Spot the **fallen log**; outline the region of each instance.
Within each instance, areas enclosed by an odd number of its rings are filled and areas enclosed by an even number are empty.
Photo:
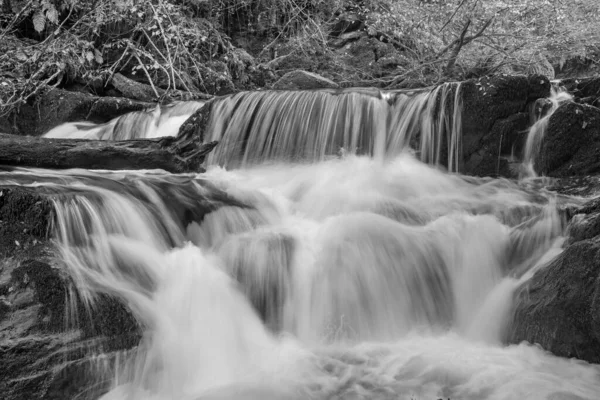
[[[74,139],[56,139],[0,134],[0,165],[57,169],[66,169],[73,168],[119,170],[126,169],[136,170],[143,169],[162,169],[172,173],[195,172],[203,172],[202,164],[206,155],[216,146],[217,142],[202,143],[201,138],[194,137],[190,134],[177,137],[168,137],[157,139],[143,140],[109,141]]]

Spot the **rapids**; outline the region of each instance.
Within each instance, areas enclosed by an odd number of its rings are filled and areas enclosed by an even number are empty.
[[[102,400],[153,399],[326,399],[595,400],[600,395],[600,366],[558,358],[529,343],[506,346],[515,290],[562,251],[566,224],[560,209],[583,199],[545,191],[546,179],[538,178],[519,181],[461,176],[423,163],[406,151],[385,160],[353,155],[329,158],[313,163],[267,163],[230,171],[213,165],[202,175],[173,175],[158,171],[50,171],[20,168],[0,173],[0,182],[53,192],[56,212],[55,236],[61,255],[75,285],[93,315],[94,301],[101,292],[120,298],[135,315],[145,333],[139,346],[108,363],[100,363],[95,372],[99,380],[111,376],[112,388]]]

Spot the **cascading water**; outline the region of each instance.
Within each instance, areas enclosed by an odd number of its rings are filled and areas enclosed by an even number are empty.
[[[207,141],[218,141],[222,144],[208,156],[207,163],[229,167],[253,165],[268,161],[292,161],[297,162],[323,160],[327,157],[338,154],[367,154],[379,159],[393,158],[411,145],[419,152],[421,160],[429,163],[447,165],[449,170],[459,170],[462,105],[460,83],[446,83],[433,89],[410,92],[385,92],[373,89],[358,91],[354,89],[343,91],[326,90],[287,92],[246,92],[217,100],[212,106],[211,117],[207,130],[210,134]]]
[[[204,106],[205,101],[187,101],[164,105],[158,105],[152,109],[127,113],[102,124],[98,124],[87,122],[70,122],[62,124],[45,133],[43,137],[52,138],[73,138],[93,140],[117,140],[148,139],[167,136],[177,136],[180,127],[193,113]]]
[[[558,197],[529,181],[526,185],[500,179],[473,178],[447,174],[404,153],[385,162],[364,156],[348,156],[310,164],[279,164],[228,171],[216,166],[200,176],[144,172],[110,172],[19,170],[0,176],[1,181],[45,188],[61,195],[55,197],[57,243],[67,267],[81,295],[92,311],[97,294],[107,293],[122,300],[135,315],[145,333],[140,345],[98,376],[114,374],[113,389],[102,399],[330,399],[335,398],[394,399],[596,399],[600,389],[600,369],[582,362],[556,358],[531,345],[503,346],[515,289],[559,253],[565,224],[556,206],[580,202],[577,198]]]
[[[535,169],[535,162],[540,152],[543,140],[551,117],[561,104],[568,101],[572,101],[573,96],[567,92],[564,88],[559,85],[559,82],[554,82],[551,88],[551,96],[548,98],[549,102],[549,109],[541,110],[541,115],[535,115],[535,120],[529,130],[526,141],[524,157],[521,169],[520,178],[537,177]]]
[[[170,175],[160,171],[116,172],[17,170],[0,174],[0,182],[54,191],[56,216],[55,237],[62,257],[80,295],[92,313],[99,294],[117,297],[132,311],[145,334],[138,347],[95,369],[98,377],[114,376],[112,388],[102,400],[149,399],[434,399],[487,400],[542,399],[596,400],[600,391],[600,367],[559,358],[528,344],[504,346],[516,290],[561,252],[566,227],[559,208],[582,200],[549,193],[537,179],[520,182],[449,174],[424,162],[459,171],[461,159],[461,84],[454,83],[416,92],[336,91],[241,93],[212,101],[207,140],[221,141],[208,160],[209,172],[199,175]],[[533,172],[533,160],[544,130],[540,119],[528,137],[526,162]],[[142,123],[134,137],[161,136],[158,107],[152,116],[151,131]],[[112,126],[89,126],[91,130],[117,138],[116,120]],[[567,97],[555,91],[552,99],[554,108]],[[181,123],[167,118],[161,123],[175,126]]]

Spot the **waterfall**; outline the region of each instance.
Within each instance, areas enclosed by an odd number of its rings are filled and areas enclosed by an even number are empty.
[[[341,154],[367,154],[379,159],[390,159],[411,147],[418,153],[421,160],[432,164],[445,166],[451,171],[458,171],[461,162],[462,112],[461,83],[445,83],[434,88],[409,91],[383,91],[372,89],[244,92],[216,99],[212,105],[210,122],[207,130],[206,141],[219,141],[220,145],[208,157],[207,164],[234,167],[281,161],[305,162],[317,161]],[[204,106],[206,102],[182,102],[164,106],[158,105],[153,109],[128,113],[103,124],[84,122],[65,123],[44,134],[47,138],[76,138],[106,140],[124,140],[177,135],[180,126],[197,110]]]
[[[312,163],[282,163],[261,165],[229,171],[215,165],[202,175],[172,175],[158,171],[127,172],[18,170],[0,173],[0,182],[51,190],[56,211],[55,236],[63,262],[93,316],[97,295],[106,294],[120,299],[134,315],[144,333],[140,345],[116,358],[116,364],[102,364],[98,377],[115,376],[105,400],[143,399],[324,398],[377,398],[381,395],[398,398],[516,399],[528,393],[541,400],[563,395],[593,400],[600,389],[596,367],[557,358],[526,344],[504,347],[514,291],[560,252],[566,224],[557,208],[580,201],[576,198],[558,197],[530,183],[447,174],[405,152],[389,160],[350,155]]]
[[[140,345],[97,367],[97,378],[114,377],[102,400],[317,399],[459,399],[463,400],[564,399],[596,400],[600,391],[598,366],[556,357],[531,344],[505,345],[516,291],[561,253],[566,234],[565,208],[582,203],[581,198],[557,195],[543,188],[545,181],[482,178],[462,176],[462,96],[460,83],[447,83],[431,89],[410,91],[338,90],[242,92],[212,100],[205,140],[221,142],[207,160],[207,173],[174,175],[159,171],[108,171],[17,169],[0,172],[0,183],[51,192],[55,213],[53,237],[62,262],[88,312],[93,315],[98,299],[105,294],[117,299],[131,311],[143,333]],[[124,139],[175,135],[184,120],[205,104],[190,102],[127,114],[105,124],[72,123],[48,132],[47,137],[84,137],[90,139]],[[554,88],[550,113],[537,119],[528,136],[524,163],[530,177],[549,116],[568,95]],[[78,316],[74,309],[69,318],[76,325]]]
[[[527,137],[524,157],[521,168],[520,178],[532,177],[536,177],[535,164],[536,160],[540,153],[544,137],[551,117],[561,104],[568,101],[572,101],[573,97],[563,87],[559,86],[559,82],[554,82],[551,88],[551,96],[548,98],[549,102],[547,110],[543,105],[541,110],[534,110],[534,122],[530,128]]]
[[[460,83],[445,83],[433,89],[410,92],[379,91],[375,89],[361,90],[272,91],[256,92],[245,92],[219,99],[213,104],[208,129],[207,141],[220,141],[220,146],[207,158],[208,165],[221,165],[229,168],[271,162],[291,161],[296,162],[316,161],[340,154],[367,154],[379,159],[391,159],[412,145],[425,163],[446,165],[450,171],[459,169],[460,156],[462,103]]]
[[[206,101],[188,101],[162,105],[157,105],[153,108],[124,114],[105,123],[99,124],[87,122],[70,122],[62,124],[45,133],[43,137],[52,138],[66,138],[96,140],[116,140],[149,139],[167,136],[177,136],[180,126],[196,111],[205,105]]]

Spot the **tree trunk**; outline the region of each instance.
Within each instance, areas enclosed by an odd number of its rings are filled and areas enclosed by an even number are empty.
[[[76,168],[117,170],[122,169],[163,169],[169,172],[177,173],[188,172],[203,172],[201,165],[207,153],[215,147],[218,142],[202,143],[200,138],[196,138],[191,135],[182,135],[176,138],[169,137],[150,140],[105,141],[94,141],[78,139],[53,139],[0,134],[0,165],[60,169]]]

